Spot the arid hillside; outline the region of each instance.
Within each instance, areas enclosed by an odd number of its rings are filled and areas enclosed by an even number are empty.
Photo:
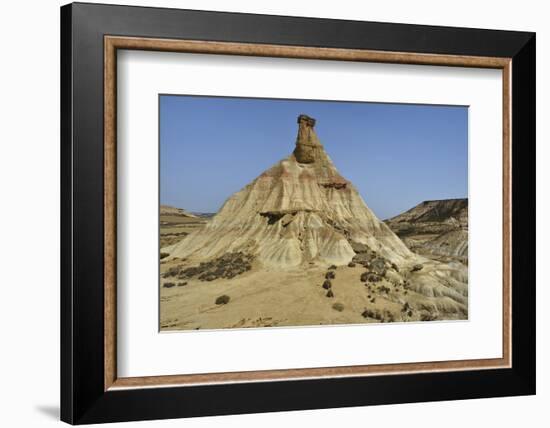
[[[395,232],[412,251],[442,261],[448,261],[455,260],[467,264],[468,260],[468,199],[453,199],[425,201],[405,212],[393,218],[386,220],[386,224]]]

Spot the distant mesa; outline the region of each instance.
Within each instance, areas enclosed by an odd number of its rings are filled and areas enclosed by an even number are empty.
[[[211,218],[217,214],[214,212],[192,212],[192,214],[198,217],[202,218],[207,219]]]
[[[172,206],[166,205],[160,205],[160,215],[163,216],[182,216],[192,218],[197,218],[198,216],[187,211],[181,208],[177,208]]]

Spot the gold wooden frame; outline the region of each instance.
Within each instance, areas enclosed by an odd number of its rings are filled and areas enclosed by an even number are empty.
[[[106,36],[104,40],[104,330],[104,389],[151,387],[279,380],[290,380],[310,378],[343,377],[482,369],[511,368],[511,209],[511,182],[512,178],[511,147],[511,58],[426,54],[361,50],[219,42]],[[413,363],[275,370],[121,378],[117,377],[116,359],[116,147],[116,54],[118,49],[161,51],[192,53],[330,60],[489,68],[502,69],[503,93],[503,318],[503,349],[502,358]]]

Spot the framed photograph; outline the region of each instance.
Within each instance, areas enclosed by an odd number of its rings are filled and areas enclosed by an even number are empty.
[[[534,33],[75,3],[61,8],[61,153],[62,159],[61,420],[75,424],[535,394],[535,37]]]

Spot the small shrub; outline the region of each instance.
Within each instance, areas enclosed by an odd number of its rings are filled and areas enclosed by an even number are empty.
[[[348,262],[348,267],[352,268],[356,266],[356,263],[352,262],[350,262],[349,264]]]
[[[335,277],[335,273],[332,271],[330,271],[326,273],[325,278],[328,279],[334,279]]]
[[[327,269],[332,270],[336,270],[337,268],[337,266],[336,265],[332,265]]]
[[[330,280],[325,280],[322,286],[325,290],[327,290],[331,289],[332,284]]]
[[[336,302],[338,303],[334,303],[332,306],[333,309],[339,312],[342,312],[344,309],[344,305],[342,303]]]
[[[171,288],[175,286],[176,285],[172,282],[166,282],[168,283],[164,283],[163,287],[167,288]]]
[[[160,259],[163,259],[169,256],[169,253],[161,252],[160,255]]]
[[[185,282],[180,282],[176,285],[179,287],[185,286],[189,283]]]
[[[335,297],[334,296],[332,289],[329,289],[326,295],[326,297],[331,298]]]
[[[163,277],[166,278],[175,276],[179,274],[181,269],[179,266],[169,268],[164,274]]]
[[[221,295],[215,300],[215,304],[218,305],[222,305],[226,304],[230,301],[230,297],[227,295]]]

